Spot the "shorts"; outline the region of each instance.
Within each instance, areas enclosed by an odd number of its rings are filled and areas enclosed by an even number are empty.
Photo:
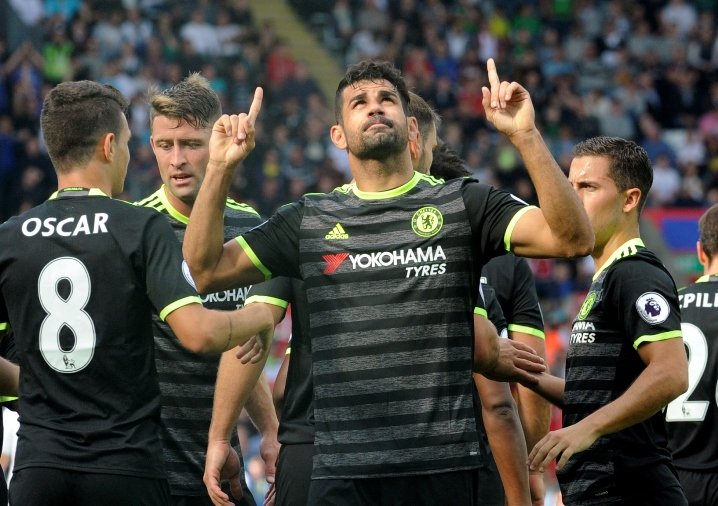
[[[394,477],[348,479],[316,479],[311,481],[308,504],[315,506],[380,506],[384,505],[401,506],[434,506],[438,504],[450,504],[454,506],[474,506],[476,470],[468,470],[443,473]]]
[[[627,469],[617,473],[617,483],[620,495],[626,505],[635,506],[687,506],[687,501],[675,470],[672,464],[663,462],[646,467]]]
[[[718,471],[706,471],[677,469],[677,473],[688,501],[689,506],[711,506],[718,505]]]
[[[278,457],[275,481],[276,491],[275,506],[306,506],[308,502],[309,488],[311,480],[313,449],[313,443],[307,444],[296,444],[282,445]]]
[[[154,479],[114,474],[92,473],[41,467],[31,467],[15,471],[10,484],[9,497],[11,505],[22,506],[118,506],[134,505],[139,506],[166,506],[169,500],[169,486],[166,479]]]
[[[205,494],[201,496],[171,495],[169,502],[170,506],[214,506],[208,494]],[[223,483],[221,489],[226,492],[235,506],[257,506],[255,500],[244,479],[242,479],[242,488],[243,494],[241,499],[234,499],[230,491],[229,483]]]

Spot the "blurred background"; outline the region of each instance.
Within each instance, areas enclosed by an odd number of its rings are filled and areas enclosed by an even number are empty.
[[[562,169],[567,172],[574,144],[593,135],[615,135],[635,140],[647,150],[656,174],[641,227],[645,242],[663,259],[680,285],[697,278],[699,267],[694,255],[698,217],[707,206],[718,202],[718,40],[716,36],[717,0],[596,1],[592,0],[192,0],[3,0],[0,4],[0,222],[44,201],[57,185],[39,127],[39,114],[45,92],[60,81],[90,79],[114,85],[130,100],[131,160],[123,198],[134,201],[153,192],[161,183],[149,142],[149,112],[145,97],[150,84],[168,88],[194,70],[202,73],[220,96],[225,112],[247,112],[255,85],[265,87],[264,107],[258,123],[257,147],[238,172],[230,192],[235,199],[252,205],[264,216],[305,193],[329,191],[351,179],[346,154],[334,148],[329,139],[334,91],[347,65],[368,57],[390,60],[401,69],[409,85],[437,109],[443,120],[439,136],[463,157],[467,168],[481,181],[509,190],[528,202],[536,203],[535,193],[517,151],[486,123],[481,101],[481,86],[486,84],[485,60],[496,58],[501,78],[521,82],[531,93],[540,130]],[[550,361],[560,375],[571,322],[589,286],[593,267],[591,258],[576,261],[531,260],[544,313]],[[259,498],[266,487],[256,434],[247,420],[242,424],[248,478]],[[266,371],[270,380],[275,376],[289,338],[289,326],[282,324]],[[545,503],[557,504],[553,487]],[[0,462],[6,467],[10,445]]]

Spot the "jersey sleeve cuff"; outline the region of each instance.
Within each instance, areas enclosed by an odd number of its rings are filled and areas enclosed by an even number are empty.
[[[508,324],[508,330],[511,331],[519,332],[534,336],[540,339],[545,340],[545,333],[538,329],[531,327],[522,325],[514,324]]]
[[[479,315],[485,318],[487,318],[487,313],[486,309],[478,307],[475,307],[474,309],[474,313],[475,315]]]
[[[525,213],[533,209],[537,209],[537,206],[526,206],[526,207],[519,209],[514,215],[510,221],[506,229],[504,236],[504,242],[506,252],[511,252],[511,236],[516,224]]]
[[[641,336],[634,341],[633,345],[634,349],[638,349],[639,345],[649,342],[654,342],[666,340],[676,338],[681,338],[682,334],[681,330],[674,330],[657,334]]]
[[[264,303],[273,305],[285,309],[289,306],[289,302],[275,297],[259,295],[253,295],[246,299],[244,306],[254,303]]]
[[[191,304],[196,304],[194,303],[202,304],[201,299],[197,296],[189,296],[178,300],[170,304],[163,309],[159,314],[160,320],[164,321],[169,314],[175,310],[181,307]]]
[[[271,279],[272,275],[268,268],[263,265],[255,253],[243,237],[241,235],[235,239],[256,268],[263,274],[266,280]]]
[[[7,322],[0,322],[0,331],[4,331],[9,329],[9,323]]]

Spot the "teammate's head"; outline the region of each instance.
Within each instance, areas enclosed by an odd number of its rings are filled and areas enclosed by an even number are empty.
[[[204,177],[209,158],[209,142],[214,122],[221,116],[221,107],[218,95],[212,90],[208,81],[198,73],[193,73],[172,87],[161,91],[154,89],[150,94],[151,145],[157,161],[161,177],[166,189],[166,195],[177,209],[187,214],[191,209]]]
[[[58,173],[62,174],[87,166],[95,156],[102,158],[103,164],[108,164],[116,169],[111,173],[113,194],[121,193],[129,159],[129,150],[128,145],[130,133],[125,115],[128,105],[127,101],[118,90],[111,86],[90,81],[63,82],[51,90],[45,98],[41,114],[41,126],[50,157]]]
[[[347,150],[351,159],[385,161],[395,157],[405,156],[408,140],[418,134],[416,120],[407,116],[409,100],[408,90],[399,70],[389,63],[385,62],[364,61],[349,67],[344,77],[339,83],[335,98],[335,113],[336,123],[331,129],[331,140],[338,148]]]
[[[461,177],[471,176],[471,172],[466,169],[464,162],[459,155],[444,143],[440,143],[433,153],[433,160],[429,173],[434,177],[443,179],[447,181]]]
[[[437,132],[441,122],[441,118],[425,100],[417,94],[409,91],[410,100],[408,110],[408,115],[416,118],[418,125],[419,134],[418,139],[412,138],[409,139],[409,148],[413,165],[415,170],[422,173],[428,173],[431,166],[432,166],[433,154],[438,145],[438,141]]]
[[[699,221],[699,228],[698,255],[699,259],[705,270],[709,270],[712,263],[718,259],[718,204],[715,204],[702,215]],[[705,272],[705,274],[715,274],[715,272]]]
[[[575,148],[569,174],[569,179],[584,207],[591,222],[595,238],[594,253],[601,253],[605,245],[616,235],[630,235],[637,231],[639,214],[652,183],[652,169],[645,150],[632,141],[611,137],[595,137],[579,143]]]
[[[637,206],[638,216],[645,205],[647,197],[653,182],[653,170],[646,151],[633,141],[615,137],[599,136],[584,141],[576,145],[574,149],[574,157],[603,157],[609,159],[609,176],[614,182],[620,193],[633,188],[640,190],[640,196]]]

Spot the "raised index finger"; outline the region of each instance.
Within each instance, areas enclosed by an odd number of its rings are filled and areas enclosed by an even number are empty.
[[[495,61],[491,57],[487,61],[487,69],[488,79],[492,89],[495,85],[496,87],[500,86],[500,82],[496,67]]]
[[[254,97],[247,116],[249,121],[253,127],[261,109],[263,97],[263,90],[260,86],[255,89]]]

